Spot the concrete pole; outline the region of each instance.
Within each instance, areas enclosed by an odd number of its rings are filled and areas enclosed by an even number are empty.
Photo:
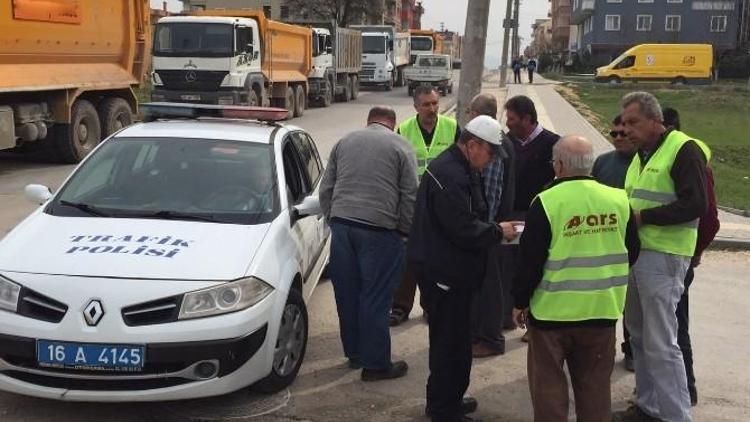
[[[502,51],[501,62],[501,68],[500,87],[505,87],[507,82],[508,58],[508,54],[511,26],[511,20],[513,12],[513,0],[506,0],[506,12],[505,19],[503,22],[504,34]]]
[[[519,24],[520,4],[520,0],[515,0],[515,8],[513,15],[514,23],[512,39],[513,43],[512,56],[516,57],[520,56]]]
[[[465,53],[463,56],[456,113],[460,126],[463,127],[467,122],[468,116],[466,110],[474,96],[480,93],[481,89],[484,70],[484,65],[488,18],[490,7],[490,0],[469,0],[468,4],[464,38],[462,49]]]

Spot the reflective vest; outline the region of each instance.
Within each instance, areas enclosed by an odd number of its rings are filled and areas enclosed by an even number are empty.
[[[542,280],[533,293],[530,304],[531,313],[536,320],[568,322],[602,319],[618,320],[623,311],[629,272],[628,252],[625,243],[626,229],[630,216],[630,209],[627,196],[623,190],[609,187],[590,179],[563,181],[536,196],[541,202],[550,225],[552,235]]]
[[[428,147],[422,135],[416,116],[406,120],[399,127],[399,133],[410,142],[416,154],[417,162],[417,171],[420,178],[425,171],[431,160],[435,159],[442,152],[453,144],[457,128],[457,123],[454,119],[440,115],[438,115],[438,119],[433,136],[432,141]]]
[[[666,205],[677,200],[674,182],[671,176],[671,172],[676,156],[684,144],[690,140],[696,142],[710,162],[711,152],[707,145],[701,141],[691,137],[679,131],[673,130],[667,137],[643,167],[639,154],[634,156],[626,174],[625,189],[630,199],[630,204],[634,211],[639,211]],[[651,250],[676,255],[692,257],[695,251],[697,237],[698,219],[686,223],[677,225],[661,226],[646,224],[639,228],[639,235],[642,249]]]

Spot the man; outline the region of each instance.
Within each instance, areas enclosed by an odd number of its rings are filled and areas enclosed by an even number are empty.
[[[694,253],[684,281],[685,288],[677,307],[676,313],[678,324],[677,341],[683,356],[683,360],[685,367],[691,406],[697,405],[698,397],[696,382],[693,366],[693,357],[691,341],[689,333],[689,288],[694,278],[694,268],[700,265],[702,254],[713,240],[720,227],[714,187],[714,178],[711,166],[706,165],[706,193],[708,200],[708,210],[699,220],[696,248]],[[668,129],[681,130],[679,114],[674,108],[663,108],[664,126]]]
[[[361,378],[364,382],[405,376],[408,366],[404,361],[392,362],[388,318],[393,293],[401,276],[405,251],[402,237],[410,230],[417,185],[416,164],[412,150],[405,140],[392,132],[396,122],[395,111],[385,107],[374,107],[368,115],[367,128],[350,133],[337,143],[332,150],[320,188],[320,200],[322,209],[331,226],[332,237],[329,270],[334,288],[343,346],[351,368],[362,368]]]
[[[517,96],[508,100],[505,105],[506,125],[509,130],[509,135],[516,153],[516,183],[514,209],[511,217],[515,220],[525,220],[525,215],[532,201],[554,178],[554,170],[551,163],[553,145],[561,138],[556,134],[546,129],[538,122],[537,113],[533,101],[525,96]],[[504,248],[503,261],[503,272],[510,281],[514,278],[518,263],[518,245],[509,245]],[[507,306],[507,318],[511,319],[511,306]],[[527,340],[525,334],[521,340]]]
[[[614,364],[615,326],[623,311],[630,264],[636,261],[639,249],[637,228],[625,192],[599,183],[589,176],[594,157],[591,143],[581,136],[568,136],[556,143],[553,153],[556,180],[536,198],[529,209],[520,247],[520,270],[514,284],[514,318],[521,327],[529,325],[528,376],[535,421],[568,421],[568,386],[564,363],[568,366],[573,387],[577,420],[582,421],[609,421],[611,417],[610,378]]]
[[[689,265],[696,248],[698,219],[706,213],[708,206],[706,191],[705,170],[710,151],[702,142],[676,130],[668,130],[664,127],[661,106],[654,96],[645,92],[635,92],[625,96],[622,105],[622,120],[626,135],[639,147],[627,172],[625,185],[638,225],[643,250],[632,271],[627,294],[625,321],[631,336],[630,341],[635,366],[637,398],[634,405],[627,410],[616,414],[616,420],[640,420],[655,418],[667,421],[689,421],[691,407],[683,358],[677,341],[677,319],[675,312],[684,288],[684,282]]]
[[[489,250],[485,279],[476,295],[472,315],[472,357],[481,358],[504,354],[505,350],[505,337],[502,329],[513,321],[505,318],[508,309],[512,308],[512,300],[510,296],[510,280],[506,281],[501,271],[502,265],[501,255],[505,246],[495,243]],[[481,178],[473,178],[472,182],[478,186],[474,193],[480,196],[482,192],[487,200],[488,222],[497,222],[509,231],[513,223],[509,218],[512,212],[515,192],[515,152],[511,142],[504,140],[502,147],[507,157],[498,156],[483,170]],[[498,106],[496,98],[490,94],[478,94],[472,101],[469,108],[469,121],[480,115],[488,116],[496,119]]]
[[[592,172],[592,176],[599,182],[611,187],[623,189],[627,170],[637,149],[634,143],[627,138],[623,129],[621,116],[619,115],[612,121],[613,127],[609,133],[615,150],[600,155],[595,161]],[[629,342],[629,332],[623,323],[623,330],[624,340],[621,345],[621,349],[624,355],[624,365],[627,371],[633,372],[634,368],[632,358],[632,354]]]
[[[471,171],[480,171],[490,163],[496,154],[501,154],[501,125],[489,116],[478,116],[467,124],[457,144],[453,145],[430,164],[420,184],[408,249],[408,260],[416,272],[429,314],[429,363],[430,373],[427,386],[427,413],[435,421],[472,421],[464,415],[477,409],[476,400],[463,397],[469,385],[471,365],[471,325],[470,320],[472,297],[484,277],[487,252],[490,246],[500,242],[503,237],[510,239],[515,237],[515,231],[505,231],[495,224],[488,222],[487,216],[476,214],[476,204],[484,200],[471,192]]]
[[[459,133],[457,122],[453,119],[439,114],[439,94],[435,87],[429,86],[420,86],[415,90],[414,99],[414,106],[418,114],[410,118],[399,125],[398,132],[411,143],[417,158],[417,173],[421,178],[429,163],[455,142]],[[390,326],[397,326],[407,320],[413,307],[417,283],[408,265],[402,281],[395,294],[389,320]]]
[[[514,83],[521,84],[521,73],[522,63],[520,57],[515,57],[512,61],[511,65],[514,76]]]
[[[528,76],[529,80],[529,84],[533,84],[533,77],[537,67],[537,63],[536,59],[532,58],[530,58],[527,65]]]

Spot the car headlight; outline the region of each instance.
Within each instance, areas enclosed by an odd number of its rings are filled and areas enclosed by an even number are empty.
[[[178,319],[180,320],[225,314],[242,310],[250,307],[261,301],[273,291],[273,287],[259,279],[251,277],[227,283],[214,287],[188,293],[184,295]]]
[[[21,286],[12,282],[11,281],[0,276],[0,309],[16,312],[18,303],[19,295],[21,290]]]

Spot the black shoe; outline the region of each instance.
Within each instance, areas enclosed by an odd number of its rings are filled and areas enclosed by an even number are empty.
[[[635,372],[634,367],[633,359],[632,356],[627,356],[627,354],[624,358],[623,363],[626,370],[630,372]]]
[[[408,371],[408,365],[403,361],[398,361],[392,363],[390,368],[384,370],[362,369],[361,377],[362,381],[375,381],[399,378],[405,376]]]
[[[628,409],[624,411],[614,412],[612,415],[612,422],[660,422],[660,420],[649,415],[643,411],[636,405],[631,405]]]
[[[688,388],[690,396],[691,406],[696,406],[698,402],[698,397],[697,388],[694,386],[688,386]]]
[[[348,367],[351,369],[357,370],[362,368],[362,367],[361,363],[357,360],[355,360],[349,359],[348,363]]]
[[[478,406],[478,402],[475,398],[471,397],[464,397],[461,404],[460,411],[462,415],[473,413],[477,410]],[[431,416],[431,412],[430,408],[426,406],[425,409],[425,416]]]

